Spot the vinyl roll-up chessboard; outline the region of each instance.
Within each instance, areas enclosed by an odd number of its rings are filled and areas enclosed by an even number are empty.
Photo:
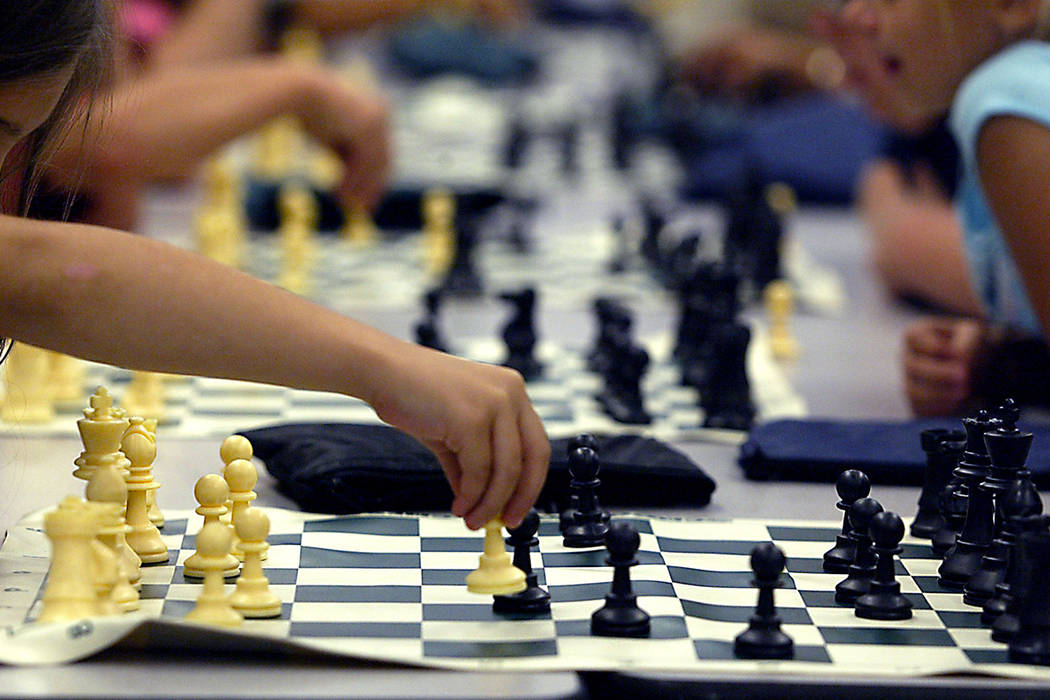
[[[265,572],[284,605],[280,619],[247,621],[233,632],[192,625],[181,619],[193,606],[201,584],[182,578],[182,563],[193,550],[200,517],[188,512],[169,512],[163,532],[171,554],[169,564],[143,568],[140,613],[44,625],[34,623],[48,568],[48,543],[40,528],[42,513],[31,516],[12,529],[0,553],[0,587],[4,596],[0,617],[9,634],[0,636],[0,661],[8,663],[52,663],[85,657],[130,635],[185,647],[207,646],[220,636],[226,649],[297,647],[362,659],[439,668],[486,670],[594,670],[725,671],[747,674],[849,674],[915,677],[959,672],[1050,680],[1049,668],[1008,663],[1007,646],[993,641],[979,620],[980,610],[964,605],[961,594],[940,587],[928,543],[906,537],[897,570],[902,589],[915,608],[911,620],[888,622],[863,620],[834,600],[834,587],[843,575],[822,572],[822,553],[832,544],[839,527],[833,522],[733,520],[683,520],[623,515],[641,532],[641,546],[631,575],[640,606],[652,616],[651,638],[631,639],[591,636],[590,615],[601,606],[613,575],[604,550],[563,548],[555,518],[543,517],[531,563],[551,597],[551,612],[535,617],[494,614],[491,597],[468,593],[463,578],[477,565],[483,538],[452,517],[382,514],[330,517],[266,508],[273,524]],[[746,628],[757,598],[749,565],[749,553],[756,543],[771,541],[784,550],[788,564],[775,598],[784,629],[795,641],[794,660],[751,662],[733,657],[733,638]]]

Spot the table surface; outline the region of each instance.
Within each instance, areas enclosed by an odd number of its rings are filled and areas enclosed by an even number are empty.
[[[415,669],[393,669],[324,658],[256,657],[110,651],[97,658],[59,668],[0,668],[0,697],[242,697],[265,698],[396,697],[568,697],[585,695],[588,687],[617,687],[620,680],[567,673],[542,674],[454,673]],[[845,307],[840,315],[799,314],[791,321],[802,348],[799,358],[784,368],[816,417],[902,419],[908,416],[897,365],[901,332],[914,313],[886,298],[869,265],[864,230],[854,213],[841,208],[803,208],[792,217],[789,231],[818,262],[838,272],[845,286]],[[675,443],[718,482],[711,504],[701,509],[677,508],[657,512],[676,515],[830,519],[838,517],[833,486],[822,484],[747,481],[736,462],[737,446],[716,442]],[[25,513],[56,504],[65,494],[80,494],[81,485],[70,477],[72,462],[83,448],[71,424],[69,438],[38,438],[18,434],[0,439],[0,528],[6,530]],[[201,474],[221,467],[216,440],[161,440],[156,466],[161,507],[194,508],[193,484]],[[878,689],[883,696],[920,690],[931,697],[959,690],[977,696],[986,689],[1010,687],[1020,694],[1033,689],[1032,685],[975,679],[929,680],[875,686],[859,676],[799,685],[795,678],[762,678],[763,694],[798,692],[813,695],[820,689],[849,687],[856,698]],[[154,189],[147,198],[142,232],[159,238],[186,233],[201,192],[192,184]],[[678,676],[659,679],[683,697],[713,687],[724,697],[757,688],[733,677],[685,678]],[[364,310],[359,319],[406,338],[419,310],[397,312]],[[878,486],[873,494],[888,508],[909,517],[915,510],[918,488]],[[571,337],[590,310],[582,309],[577,313],[561,312],[544,317],[544,329],[549,335]],[[257,489],[259,505],[295,508],[262,469]],[[638,319],[641,333],[647,325],[663,327],[674,311]],[[475,333],[491,328],[491,314],[477,316],[478,328],[456,328],[456,332]],[[542,236],[545,212],[540,210],[535,229]],[[572,188],[561,190],[553,196],[573,198]]]

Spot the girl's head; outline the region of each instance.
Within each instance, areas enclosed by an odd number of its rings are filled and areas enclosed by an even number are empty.
[[[86,103],[86,97],[108,77],[110,37],[108,31],[111,8],[109,0],[6,0],[0,3],[0,163],[5,159],[16,143],[23,142],[24,146],[17,164],[6,163],[4,175],[21,168],[31,172],[49,144],[60,136],[62,127],[69,124],[76,109]],[[32,185],[32,177],[22,191],[24,204]]]
[[[948,110],[955,92],[967,74],[985,59],[1003,47],[1018,40],[1040,36],[1050,3],[1046,0],[854,0],[848,4],[854,12],[863,16],[873,39],[877,53],[890,83],[902,97],[930,115],[942,114]]]

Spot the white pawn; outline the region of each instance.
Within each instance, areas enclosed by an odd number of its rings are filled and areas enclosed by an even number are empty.
[[[794,295],[790,284],[783,280],[774,280],[767,285],[764,292],[765,302],[770,321],[770,349],[774,358],[778,360],[791,360],[797,358],[799,351],[797,342],[791,333],[789,326],[789,319],[794,307]]]
[[[240,626],[243,622],[243,618],[231,605],[224,591],[224,576],[228,552],[232,536],[229,527],[216,521],[212,521],[205,523],[197,536],[197,554],[202,569],[204,581],[202,591],[197,600],[196,605],[184,618],[189,621],[208,624],[232,627]]]
[[[199,504],[196,513],[205,517],[201,532],[212,523],[216,523],[223,527],[228,533],[227,543],[223,558],[222,576],[229,578],[237,576],[239,572],[239,561],[229,551],[229,546],[232,541],[233,534],[230,526],[220,521],[219,517],[227,511],[225,503],[229,495],[229,489],[223,477],[217,474],[206,474],[197,481],[193,492]],[[205,577],[209,563],[206,559],[208,555],[200,553],[200,541],[198,537],[198,551],[188,557],[184,563],[184,577],[201,578]]]
[[[269,546],[266,541],[270,528],[270,522],[266,513],[259,509],[248,507],[239,514],[235,521],[235,528],[244,556],[244,566],[230,600],[231,605],[246,618],[263,618],[276,617],[281,614],[282,603],[279,597],[270,590],[268,580],[264,574],[261,562]]]
[[[224,466],[223,473],[225,472],[225,466],[235,459],[242,459],[251,461],[253,457],[253,449],[249,440],[245,436],[235,434],[227,437],[221,442],[219,453]],[[232,524],[232,500],[227,500],[226,504],[228,511],[221,519],[228,524]]]
[[[157,489],[152,489],[147,492],[147,501],[149,517],[150,521],[158,528],[163,528],[165,521],[164,515],[160,508],[156,498]],[[153,417],[146,417],[143,424],[155,445],[156,444],[157,422],[157,418]],[[175,375],[161,375],[162,379],[166,381]]]
[[[497,518],[485,524],[484,552],[480,555],[478,569],[467,575],[466,582],[468,591],[481,594],[507,595],[519,592],[526,588],[526,576],[524,572],[513,565],[512,560],[506,549],[502,535],[503,523]]]
[[[121,449],[129,460],[129,474],[126,478],[127,488],[127,503],[126,518],[129,529],[127,537],[128,543],[145,564],[166,563],[169,559],[168,548],[156,526],[149,517],[148,494],[161,486],[153,478],[152,465],[157,453],[156,445],[141,417],[133,417],[121,443]]]
[[[124,516],[128,492],[125,480],[112,466],[98,468],[86,487],[86,494],[88,501],[99,505],[102,516],[98,537],[99,541],[111,549],[117,560],[119,576],[112,589],[111,597],[121,611],[130,612],[139,608],[139,596],[135,586],[141,585],[141,559],[126,541],[126,534],[130,528],[126,523]]]
[[[44,531],[50,541],[52,554],[49,574],[42,598],[42,609],[37,622],[52,622],[76,620],[98,614],[98,601],[94,578],[91,573],[95,571],[95,550],[92,544],[99,528],[97,515],[86,507],[82,500],[71,496],[62,501],[57,508],[44,516]]]
[[[257,482],[258,477],[256,469],[252,463],[244,459],[234,459],[225,466],[223,476],[229,488],[229,496],[232,503],[231,514],[231,521],[234,527],[235,535],[231,550],[232,554],[240,561],[244,561],[246,555],[240,546],[240,539],[236,534],[237,522],[243,512],[250,507],[251,502],[256,499],[257,495],[252,489]]]

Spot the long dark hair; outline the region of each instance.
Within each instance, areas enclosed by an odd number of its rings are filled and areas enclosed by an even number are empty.
[[[2,0],[0,4],[0,85],[23,79],[46,75],[73,65],[73,74],[54,110],[45,122],[27,137],[15,162],[8,165],[0,176],[5,178],[20,172],[19,211],[24,214],[38,181],[37,166],[67,134],[70,126],[79,122],[86,128],[87,118],[77,120],[78,113],[90,109],[91,95],[109,80],[111,73],[111,26],[114,10],[111,0]]]

